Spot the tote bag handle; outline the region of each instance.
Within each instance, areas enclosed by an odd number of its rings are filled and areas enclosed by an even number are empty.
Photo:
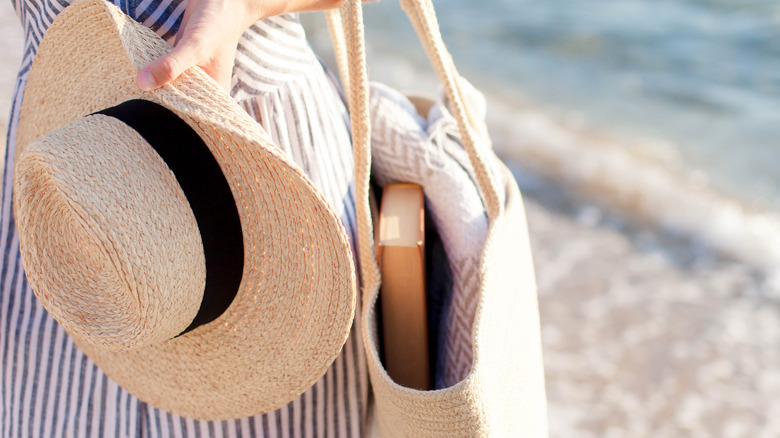
[[[351,118],[355,166],[355,176],[361,270],[365,280],[378,275],[368,197],[371,162],[371,120],[369,112],[369,97],[362,6],[362,0],[344,0],[340,16],[337,10],[328,11],[327,18],[340,73],[348,99]],[[431,0],[400,0],[402,7],[408,16],[435,70],[443,85],[462,138],[463,144],[476,175],[479,188],[485,198],[489,219],[493,220],[502,214],[503,208],[497,183],[488,167],[484,148],[478,147],[480,140],[484,142],[489,138],[481,123],[476,123],[468,107],[464,106],[464,97],[459,85],[459,77],[451,56],[444,45]]]

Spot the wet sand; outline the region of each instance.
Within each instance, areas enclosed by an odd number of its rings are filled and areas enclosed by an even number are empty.
[[[633,224],[616,213],[589,203],[562,186],[541,180],[515,168],[525,194],[532,242],[538,276],[551,432],[552,437],[771,437],[780,435],[780,319],[780,303],[758,270],[716,255],[692,241]],[[0,132],[4,139],[12,90],[22,51],[21,29],[8,1],[0,1]]]

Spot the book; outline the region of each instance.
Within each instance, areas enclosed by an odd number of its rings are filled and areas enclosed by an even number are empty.
[[[385,367],[393,380],[400,385],[421,390],[430,389],[430,372],[425,289],[424,206],[424,196],[421,186],[413,184],[389,184],[383,188],[378,231],[378,258],[382,276],[382,284],[380,292]]]

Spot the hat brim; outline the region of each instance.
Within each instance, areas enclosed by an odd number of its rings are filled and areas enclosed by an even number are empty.
[[[354,314],[356,295],[354,264],[345,230],[327,201],[295,164],[274,145],[264,130],[199,68],[190,69],[171,84],[151,92],[140,92],[135,83],[136,71],[172,48],[154,33],[102,0],[80,0],[59,13],[40,45],[27,82],[17,134],[17,156],[32,141],[83,116],[136,97],[156,102],[173,111],[202,137],[222,168],[237,204],[244,238],[245,264],[241,285],[229,309],[214,321],[175,338],[128,352],[110,352],[74,335],[75,343],[111,378],[136,397],[166,411],[193,418],[219,420],[245,417],[277,409],[295,398],[318,380],[338,355],[349,334]]]

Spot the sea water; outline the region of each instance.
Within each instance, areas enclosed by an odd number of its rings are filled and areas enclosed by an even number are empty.
[[[542,2],[526,0],[495,0],[480,2],[468,0],[437,0],[442,34],[463,74],[506,100],[523,96],[574,117],[581,117],[594,128],[672,144],[689,168],[704,171],[716,187],[748,201],[780,211],[780,47],[780,1],[764,0],[555,0]],[[392,2],[381,2],[366,9],[367,27],[371,42],[388,50],[403,50],[412,36],[403,32],[405,19]]]
[[[780,2],[771,0],[493,0],[439,0],[435,2],[443,36],[461,73],[486,93],[490,103],[489,119],[496,150],[509,161],[580,190],[585,194],[655,224],[705,242],[729,254],[775,270],[780,266],[780,33]],[[402,88],[429,88],[419,72],[427,69],[427,61],[397,1],[380,1],[364,7],[371,77]]]

